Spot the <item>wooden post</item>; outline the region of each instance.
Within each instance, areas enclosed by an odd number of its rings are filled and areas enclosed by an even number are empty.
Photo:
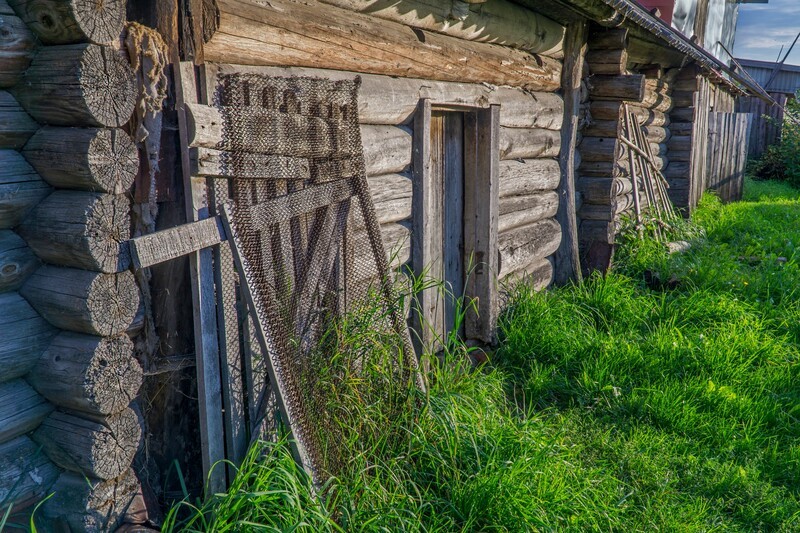
[[[206,496],[224,491],[226,485],[225,468],[220,466],[212,469],[214,465],[225,458],[225,447],[221,395],[221,375],[217,319],[214,295],[213,253],[209,247],[189,255],[193,303],[194,334],[198,385],[198,399],[200,419],[203,471],[206,476]],[[186,103],[196,103],[196,86],[193,63],[177,63],[173,64],[178,114],[181,155],[182,179],[185,189],[187,221],[192,222],[210,217],[205,177],[193,177],[190,172],[189,143],[187,135]]]
[[[421,99],[414,119],[413,172],[414,185],[413,190],[414,206],[412,232],[412,257],[414,273],[418,276],[426,275],[435,279],[442,280],[442,264],[441,243],[435,239],[436,232],[441,229],[441,199],[439,195],[441,191],[433,174],[434,163],[431,142],[431,100]],[[440,312],[436,286],[424,290],[416,295],[414,315],[415,329],[419,338],[413,340],[418,342],[417,348],[420,353],[425,349],[433,347],[437,330],[441,331],[442,318],[437,320],[437,308]]]
[[[581,95],[580,87],[586,50],[587,26],[585,20],[569,24],[565,38],[565,58],[562,73],[562,84],[564,88],[564,117],[561,142],[562,148],[559,160],[561,179],[558,189],[559,205],[556,218],[562,229],[562,241],[555,253],[553,274],[555,283],[564,284],[570,281],[579,281],[581,277],[580,259],[579,255],[575,189],[577,179],[575,154],[577,149],[577,133],[579,126],[579,114]]]

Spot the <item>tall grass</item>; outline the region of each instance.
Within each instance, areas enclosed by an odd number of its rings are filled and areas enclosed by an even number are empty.
[[[347,467],[316,495],[305,473],[292,462],[285,440],[254,446],[230,490],[194,507],[186,503],[173,507],[164,530],[223,531],[800,531],[800,304],[795,243],[800,243],[800,192],[776,184],[748,182],[746,201],[723,207],[715,197],[705,197],[694,218],[704,232],[693,232],[691,251],[671,256],[659,245],[631,240],[621,252],[620,270],[576,285],[539,294],[524,285],[513,290],[500,322],[500,343],[487,366],[464,372],[465,347],[452,342],[441,364],[434,364],[426,398],[409,388],[403,393],[414,399],[403,412],[386,417],[379,403],[344,394],[352,427]],[[359,343],[357,334],[341,346]]]

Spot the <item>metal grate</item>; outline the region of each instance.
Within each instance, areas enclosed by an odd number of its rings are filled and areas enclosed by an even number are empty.
[[[361,79],[338,81],[305,77],[270,77],[253,74],[222,75],[215,103],[223,115],[223,162],[231,176],[248,176],[232,180],[232,204],[224,207],[230,235],[258,339],[266,355],[267,368],[284,422],[288,423],[299,458],[318,484],[341,470],[348,461],[343,444],[352,437],[357,421],[347,419],[346,409],[338,409],[336,403],[348,401],[337,397],[337,385],[375,363],[389,369],[381,379],[366,373],[360,394],[380,402],[386,411],[408,408],[407,399],[397,393],[405,382],[422,387],[401,306],[395,298],[381,236],[366,179],[358,119],[357,94]],[[381,351],[351,345],[343,354],[336,331],[342,325],[360,322],[380,337]],[[270,396],[269,382],[258,392],[256,406]],[[388,357],[391,363],[369,361],[369,357]]]

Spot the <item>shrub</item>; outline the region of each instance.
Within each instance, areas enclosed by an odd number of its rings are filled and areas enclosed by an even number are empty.
[[[780,143],[768,147],[761,159],[752,163],[751,172],[755,178],[765,180],[784,180],[796,186],[800,186],[800,123],[787,117],[784,121]],[[792,99],[787,105],[786,110],[787,114],[796,117],[800,117],[800,102]]]

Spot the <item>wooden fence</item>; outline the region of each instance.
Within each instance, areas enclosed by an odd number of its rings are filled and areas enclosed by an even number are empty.
[[[748,151],[748,157],[752,159],[760,158],[768,146],[777,144],[780,140],[784,116],[784,108],[793,96],[783,93],[770,93],[778,105],[769,104],[757,97],[740,97],[737,101],[736,108],[738,112],[752,114],[752,125],[750,129],[750,136]]]
[[[716,191],[724,202],[728,202],[740,200],[742,196],[743,184],[748,155],[748,147],[750,130],[752,123],[752,115],[748,113],[719,113],[711,112],[708,118],[708,153],[705,188]]]

